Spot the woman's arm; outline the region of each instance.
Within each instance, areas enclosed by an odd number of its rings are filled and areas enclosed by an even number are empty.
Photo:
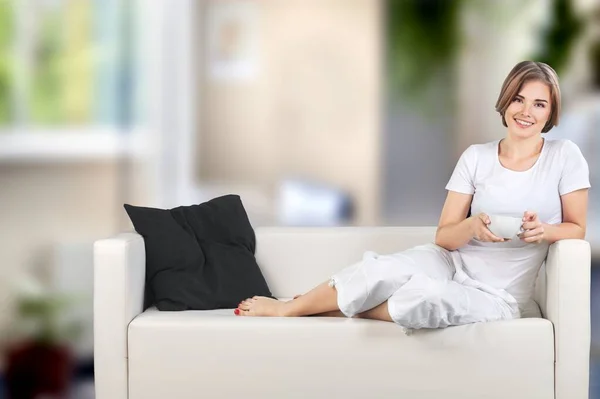
[[[563,223],[553,225],[540,222],[537,215],[533,212],[526,212],[524,216],[524,221],[523,228],[528,231],[525,231],[520,238],[527,242],[540,242],[543,240],[551,244],[559,240],[566,239],[584,239],[586,231],[586,224],[588,200],[588,189],[581,189],[561,196],[561,200]]]
[[[448,250],[455,250],[465,245],[472,238],[476,235],[475,220],[473,216],[466,218],[471,204],[473,195],[460,193],[452,191],[448,191],[447,197],[442,210],[436,233],[435,244],[440,246]]]
[[[494,235],[487,227],[490,223],[489,217],[483,213],[466,218],[471,204],[473,195],[449,191],[442,211],[434,243],[448,250],[455,250],[464,246],[473,238],[485,242],[504,242],[505,240]]]
[[[443,247],[448,250],[454,250],[461,247],[467,243],[473,236],[472,218],[466,218],[470,207],[473,195],[460,193],[449,190],[442,210],[436,233],[435,244]]]
[[[563,222],[556,225],[543,224],[545,234],[543,238],[551,244],[559,240],[572,238],[581,239],[585,239],[586,229],[586,225],[588,202],[588,189],[581,189],[561,196],[562,211],[563,217]]]

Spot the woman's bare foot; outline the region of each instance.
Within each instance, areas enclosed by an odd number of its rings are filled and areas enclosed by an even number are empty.
[[[234,310],[234,314],[245,316],[277,316],[292,317],[307,316],[332,311],[339,310],[337,303],[337,292],[335,288],[330,286],[327,280],[303,295],[297,296],[295,300],[285,302],[265,297],[260,297],[256,296],[241,302],[238,307]]]
[[[289,303],[266,297],[256,296],[255,297],[247,299],[241,302],[238,308],[240,311],[235,313],[236,315],[245,316],[269,316],[282,317],[289,316]]]

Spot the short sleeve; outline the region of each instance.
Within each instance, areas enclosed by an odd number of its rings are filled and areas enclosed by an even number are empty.
[[[577,190],[591,187],[589,179],[589,168],[587,162],[578,146],[570,140],[565,140],[563,146],[561,153],[561,161],[563,166],[559,183],[559,193],[561,196]]]
[[[477,159],[476,147],[472,145],[466,149],[461,156],[458,161],[447,185],[446,186],[446,190],[467,194],[474,194],[475,190],[474,178]]]

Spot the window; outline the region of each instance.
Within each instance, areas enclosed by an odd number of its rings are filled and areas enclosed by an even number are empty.
[[[134,92],[136,85],[133,72],[133,34],[132,1],[109,2],[90,0],[0,0],[0,131],[42,130],[107,127],[128,127],[134,122],[135,98]]]

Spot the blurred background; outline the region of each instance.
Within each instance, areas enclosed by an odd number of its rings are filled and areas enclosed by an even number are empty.
[[[0,0],[0,399],[32,358],[39,373],[49,366],[63,371],[63,384],[75,398],[93,398],[92,242],[131,228],[122,203],[165,208],[202,202],[225,193],[239,193],[253,225],[436,225],[446,194],[444,187],[460,154],[470,145],[502,138],[506,132],[493,108],[503,80],[514,64],[525,59],[545,61],[559,72],[563,97],[561,125],[548,133],[547,138],[569,138],[579,145],[589,164],[592,184],[587,235],[594,254],[592,297],[593,328],[591,398],[600,397],[600,161],[600,0],[452,0],[187,0],[146,2],[141,0]]]

